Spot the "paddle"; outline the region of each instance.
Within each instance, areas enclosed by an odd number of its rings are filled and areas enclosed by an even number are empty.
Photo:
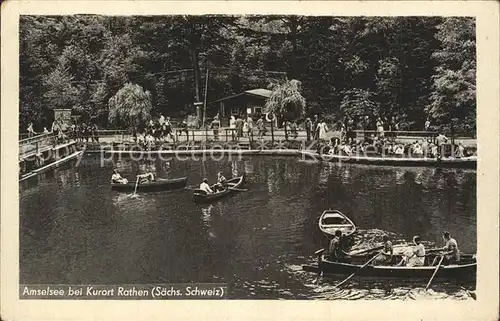
[[[428,289],[436,274],[438,270],[441,266],[442,262],[444,258],[444,256],[442,255],[438,265],[437,266],[431,278],[427,284],[426,288],[424,289],[426,290]]]
[[[227,188],[231,190],[243,192],[248,191],[248,189],[241,189],[230,187]]]
[[[136,184],[135,183],[134,193],[129,196],[131,197],[136,197],[137,195],[136,193],[139,180],[139,177],[137,177]]]
[[[333,287],[336,288],[337,288],[345,283],[353,277],[357,273],[367,266],[376,258],[383,253],[381,252],[379,252],[379,253],[366,262],[366,263],[355,272],[353,273],[344,280],[335,286]]]
[[[318,273],[316,279],[311,282],[314,284],[320,281],[319,280],[322,274],[322,271],[320,267],[321,260],[321,256],[325,249],[320,249],[316,251],[315,254],[318,258]]]

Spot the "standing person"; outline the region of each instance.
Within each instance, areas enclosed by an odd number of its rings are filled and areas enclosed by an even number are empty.
[[[88,139],[87,136],[87,125],[84,123],[82,123],[81,126],[82,142],[83,142]]]
[[[178,132],[181,132],[177,135],[182,136],[183,133],[186,133],[187,140],[189,140],[188,124],[187,123],[186,119],[184,119],[179,126],[179,128]]]
[[[291,135],[293,138],[293,139],[297,139],[298,135],[297,128],[297,124],[295,120],[294,120],[290,123],[290,127]]]
[[[352,118],[348,117],[347,124],[347,143],[349,144],[355,142],[356,135],[355,132],[354,121]]]
[[[170,117],[167,117],[164,124],[163,125],[166,139],[167,139],[169,135],[173,141],[174,139],[174,137],[172,133],[172,125],[170,119]]]
[[[159,122],[160,126],[163,126],[165,122],[165,118],[161,113],[160,115]]]
[[[381,118],[379,116],[377,119],[376,125],[377,133],[377,137],[380,139],[384,137],[384,124]]]
[[[249,133],[249,126],[247,121],[246,120],[242,120],[243,123],[242,128],[242,137],[247,137]]]
[[[313,126],[312,122],[310,118],[306,118],[305,125],[303,126],[305,126],[307,141],[309,142],[311,140],[312,126]]]
[[[314,115],[313,122],[314,133],[313,138],[314,140],[318,140],[319,139],[318,126],[320,122],[319,119],[318,115]]]
[[[248,137],[253,136],[253,129],[254,125],[253,123],[253,119],[251,115],[248,115],[247,119],[248,129]]]
[[[392,123],[393,121],[392,127],[391,125],[393,131],[395,131],[393,135],[393,140],[395,141],[397,137],[399,129],[399,120],[393,116],[392,119]]]
[[[92,137],[94,141],[98,143],[99,141],[99,137],[97,124],[94,124],[92,128]]]
[[[370,134],[368,131],[370,128],[370,117],[367,115],[365,115],[362,121],[363,129],[363,133],[364,133],[363,137],[364,141],[367,141],[370,136]]]
[[[239,115],[238,118],[236,120],[236,126],[237,136],[238,138],[243,136],[243,120],[242,120]]]
[[[214,119],[211,124],[211,128],[213,129],[214,140],[219,140],[219,132],[220,122],[217,115],[216,117],[215,115]]]
[[[424,125],[424,129],[426,132],[429,131],[431,124],[430,118],[428,117]]]
[[[33,124],[34,123],[30,122],[27,128],[28,133],[28,137],[32,137],[32,136],[36,135],[36,133],[33,128]]]
[[[321,140],[326,140],[326,134],[328,130],[327,126],[325,121],[324,120],[319,123],[316,130],[318,134],[318,139]]]
[[[444,144],[447,143],[448,139],[442,132],[441,130],[438,134],[437,138],[436,136],[437,153],[437,157],[438,159],[442,158],[443,154],[443,152]]]
[[[464,147],[462,143],[463,142],[459,142],[457,149],[455,151],[455,156],[456,158],[460,158],[464,157]]]
[[[440,255],[444,255],[443,264],[446,265],[455,264],[459,262],[460,260],[460,252],[459,250],[457,241],[453,238],[451,238],[449,232],[445,231],[442,236],[445,243],[445,245],[439,250],[446,251]],[[438,262],[440,256],[436,256],[433,261],[432,265],[435,266]]]
[[[256,124],[258,132],[258,138],[261,139],[262,139],[265,132],[264,115],[263,115],[258,119]]]
[[[229,127],[231,130],[232,136],[232,140],[234,140],[236,135],[235,136],[236,132],[236,120],[234,116],[231,116],[229,122]]]
[[[398,265],[398,266],[402,266],[404,264],[409,267],[424,266],[425,260],[425,253],[426,253],[424,245],[421,242],[421,240],[419,236],[414,236],[413,238],[413,242],[415,246],[412,250],[410,255],[405,255],[401,261]]]

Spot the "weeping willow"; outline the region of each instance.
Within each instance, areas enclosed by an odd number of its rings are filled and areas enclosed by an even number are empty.
[[[305,115],[306,111],[306,99],[300,94],[301,82],[297,80],[291,80],[283,83],[276,83],[271,86],[272,92],[266,103],[265,108],[267,112],[272,112],[281,116],[288,120],[296,119]]]
[[[133,127],[145,122],[149,119],[152,108],[151,95],[149,91],[144,91],[142,87],[136,84],[127,83],[124,87],[119,90],[109,101],[109,110],[108,121],[118,127]]]

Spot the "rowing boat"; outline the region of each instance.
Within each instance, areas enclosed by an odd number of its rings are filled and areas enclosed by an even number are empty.
[[[320,217],[318,223],[320,230],[327,235],[334,236],[336,230],[340,230],[345,237],[349,237],[356,231],[356,227],[352,221],[345,215],[337,210],[333,210],[329,209],[324,211]]]
[[[309,272],[315,273],[322,272],[326,275],[349,275],[355,273],[359,276],[368,277],[393,278],[430,278],[436,270],[436,266],[429,265],[438,254],[428,254],[426,258],[425,266],[418,267],[398,266],[394,266],[400,261],[403,256],[397,255],[393,256],[393,260],[390,265],[369,265],[362,269],[360,268],[374,255],[368,256],[350,256],[343,263],[330,261],[320,256],[318,264],[312,265],[303,265],[303,270]],[[462,254],[460,262],[457,264],[441,266],[436,274],[435,278],[457,279],[462,280],[475,279],[477,263],[475,255],[466,254]]]
[[[187,181],[187,177],[181,177],[183,178],[168,179],[158,178],[154,181],[145,183],[141,183],[137,184],[137,191],[157,191],[173,189],[182,188],[186,186]],[[120,191],[135,191],[136,181],[125,184],[113,183],[110,185],[112,189]]]
[[[201,203],[205,203],[210,202],[232,193],[241,186],[243,182],[244,176],[241,176],[230,179],[226,181],[227,186],[224,190],[216,192],[212,194],[208,194],[204,191],[199,189],[195,189],[193,194],[193,198],[195,202]],[[210,186],[213,191],[216,185],[216,184]]]
[[[362,164],[394,166],[431,166],[449,168],[465,168],[476,169],[477,165],[477,156],[464,157],[460,158],[444,158],[440,159],[434,158],[426,158],[424,157],[420,158],[400,157],[402,158],[394,157],[348,156],[339,155],[321,154],[313,152],[302,151],[301,156],[306,159],[319,160],[333,162],[340,162]]]

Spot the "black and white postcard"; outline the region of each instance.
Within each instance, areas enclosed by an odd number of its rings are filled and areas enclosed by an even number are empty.
[[[180,2],[160,1],[7,1],[2,4],[2,125],[1,318],[7,320],[146,319],[211,319],[496,320],[498,316],[498,276],[499,13],[497,2],[439,1],[424,2],[374,1]]]

